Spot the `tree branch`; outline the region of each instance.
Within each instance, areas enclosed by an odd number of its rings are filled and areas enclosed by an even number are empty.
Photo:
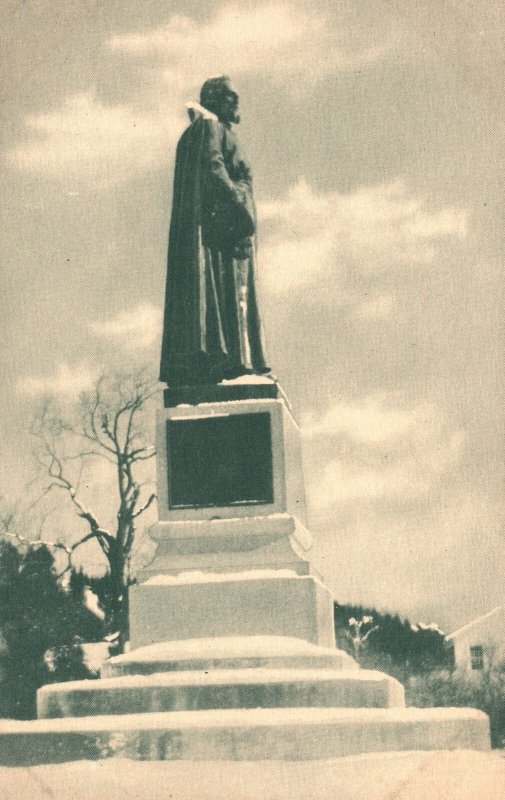
[[[119,374],[100,378],[91,392],[81,396],[78,412],[74,417],[71,410],[63,416],[56,404],[46,403],[32,423],[31,430],[38,443],[36,458],[46,477],[41,492],[42,499],[55,489],[63,490],[68,496],[77,517],[86,524],[85,534],[70,546],[58,544],[58,549],[66,554],[69,564],[75,551],[85,543],[96,540],[109,563],[116,594],[111,613],[122,621],[124,590],[128,580],[131,556],[136,532],[136,520],[151,507],[156,497],[151,488],[143,490],[149,471],[139,463],[152,459],[156,453],[155,447],[147,444],[142,415],[145,404],[159,393],[158,383],[141,372],[136,375]],[[80,481],[85,462],[92,457],[101,457],[114,466],[115,475],[114,479],[119,498],[114,529],[106,530],[101,526],[97,514],[85,504],[79,491]]]
[[[156,498],[158,496],[153,492],[148,498],[146,502],[138,509],[132,513],[132,518],[135,519],[137,518],[149,508]]]

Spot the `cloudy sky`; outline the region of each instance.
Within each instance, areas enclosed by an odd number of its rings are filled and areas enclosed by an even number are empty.
[[[136,0],[58,0],[3,0],[1,56],[3,129],[1,147],[3,293],[0,409],[2,494],[13,494],[27,477],[28,447],[23,431],[31,404],[45,391],[54,391],[67,403],[103,369],[157,361],[175,140],[186,125],[184,106],[208,75],[229,72],[241,92],[240,135],[253,167],[260,215],[260,289],[270,360],[302,423],[305,471],[316,562],[339,600],[366,602],[418,618],[429,615],[450,629],[503,601],[505,546],[503,526],[503,154],[504,150],[503,59],[504,12],[498,0],[394,0],[233,4]]]

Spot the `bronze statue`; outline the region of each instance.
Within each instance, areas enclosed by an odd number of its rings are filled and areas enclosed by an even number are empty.
[[[270,371],[266,361],[255,287],[255,238],[256,220],[250,168],[241,154],[233,126],[239,122],[237,94],[226,75],[206,80],[201,90],[200,103],[187,104],[191,122],[177,145],[170,232],[160,380],[171,386],[220,382],[224,378],[232,378],[246,374],[263,374]]]

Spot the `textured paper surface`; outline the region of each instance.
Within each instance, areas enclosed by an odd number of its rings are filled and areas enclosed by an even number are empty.
[[[229,72],[240,91],[242,120],[238,131],[253,167],[259,215],[259,281],[269,360],[303,427],[304,467],[315,563],[340,602],[358,602],[454,630],[503,603],[504,555],[503,524],[503,60],[504,10],[498,0],[397,0],[231,4],[184,2],[2,0],[2,244],[3,281],[0,420],[0,496],[17,502],[32,474],[27,426],[32,408],[47,391],[68,405],[104,371],[143,364],[157,368],[175,143],[186,123],[184,103],[195,99],[205,77]],[[106,468],[94,472],[82,495],[107,522],[114,515],[106,498],[112,480]],[[412,768],[428,775],[435,761],[448,780],[460,770],[454,756],[413,756]],[[58,511],[44,522],[43,534],[52,539],[75,518]],[[456,796],[485,798],[497,760],[487,774],[475,761],[480,793]],[[82,559],[96,571],[104,565],[92,549]],[[139,564],[148,551],[141,529]],[[423,783],[426,799],[440,790]]]

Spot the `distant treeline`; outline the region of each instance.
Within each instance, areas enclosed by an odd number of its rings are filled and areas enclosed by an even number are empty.
[[[450,668],[452,664],[452,653],[446,642],[443,632],[435,625],[419,623],[415,624],[406,619],[402,620],[399,616],[381,612],[373,608],[353,605],[334,603],[335,632],[338,647],[356,656],[356,648],[352,641],[355,625],[350,624],[350,620],[360,621],[369,617],[373,619],[362,626],[362,631],[366,636],[367,630],[372,630],[360,649],[358,659],[362,667],[379,668],[404,680],[409,676],[437,669]]]

